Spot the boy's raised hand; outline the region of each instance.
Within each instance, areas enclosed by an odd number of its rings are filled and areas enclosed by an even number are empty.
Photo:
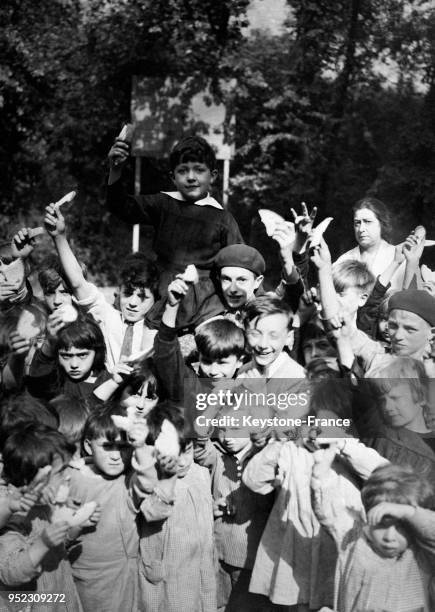
[[[131,427],[128,432],[128,440],[131,445],[135,448],[140,448],[146,446],[146,441],[149,431],[147,424],[145,419],[138,418]]]
[[[281,252],[285,253],[289,251],[293,251],[293,246],[296,239],[296,236],[293,224],[285,222],[276,225],[272,238],[277,242],[280,248]]]
[[[36,243],[35,237],[32,236],[32,228],[22,228],[15,234],[11,242],[12,254],[14,257],[23,259],[29,256],[33,250]]]
[[[315,218],[317,214],[317,207],[314,206],[310,214],[304,201],[301,205],[302,214],[298,215],[292,207],[291,212],[294,219],[296,238],[293,248],[294,251],[299,253],[303,252],[312,229]]]
[[[60,235],[65,233],[66,226],[64,218],[58,207],[53,204],[51,204],[45,208],[46,213],[44,220],[44,225],[48,234],[53,237]]]
[[[170,455],[164,455],[156,450],[155,453],[156,460],[161,474],[165,477],[170,477],[174,476],[177,472],[178,464],[178,457]]]
[[[119,169],[127,160],[129,156],[130,152],[130,144],[121,139],[117,138],[111,148],[108,155],[109,164],[110,168],[115,169],[115,168]]]
[[[122,384],[125,378],[131,375],[134,369],[133,367],[129,365],[126,361],[126,357],[121,357],[121,359],[114,367],[112,373],[112,378],[114,382],[118,385]]]
[[[181,277],[183,275],[177,275],[175,279],[169,284],[168,289],[168,305],[173,306],[178,305],[185,296],[189,290],[189,284],[184,281]]]
[[[312,251],[311,260],[319,270],[327,267],[331,267],[332,261],[330,252],[326,242],[322,237],[319,244],[319,245],[314,247]]]
[[[403,253],[406,260],[411,263],[418,263],[422,255],[425,243],[426,233],[426,229],[422,226],[417,226],[413,232],[407,237],[403,245]]]
[[[411,519],[415,515],[416,508],[410,505],[387,502],[381,502],[369,510],[367,514],[367,521],[370,526],[375,526],[382,522],[383,519],[387,516],[401,520]]]

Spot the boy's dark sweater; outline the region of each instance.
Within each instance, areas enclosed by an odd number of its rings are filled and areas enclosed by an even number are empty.
[[[73,397],[83,399],[91,397],[94,389],[110,378],[110,375],[105,369],[97,375],[95,382],[91,383],[86,381],[74,381],[66,376],[61,375],[55,359],[47,357],[39,348],[35,353],[30,366],[29,374],[26,378],[25,382],[27,390],[32,396],[49,401],[61,393]]]
[[[154,341],[154,362],[158,379],[166,399],[173,401],[183,407],[186,421],[194,432],[194,418],[202,412],[195,410],[198,393],[209,393],[213,391],[211,379],[202,378],[192,369],[186,365],[182,356],[176,330],[161,323],[159,330]]]
[[[368,335],[371,339],[377,339],[378,335],[378,328],[379,308],[385,297],[385,295],[391,285],[390,283],[386,286],[382,285],[377,278],[376,282],[370,295],[365,305],[358,309],[357,314],[357,327]]]
[[[106,203],[109,211],[128,223],[140,223],[153,226],[155,230],[153,249],[162,268],[182,272],[188,264],[194,264],[200,269],[211,269],[215,257],[220,249],[231,244],[244,243],[237,223],[231,213],[208,205],[202,206],[185,201],[180,201],[163,193],[134,196],[127,194],[120,180],[108,186]]]

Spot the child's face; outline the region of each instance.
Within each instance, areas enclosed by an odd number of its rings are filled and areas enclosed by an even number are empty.
[[[193,462],[194,455],[193,450],[193,444],[191,441],[186,447],[184,451],[180,453],[178,460],[178,464],[177,473],[178,478],[182,478],[186,476]]]
[[[285,346],[291,346],[293,341],[293,332],[288,329],[288,318],[286,314],[282,313],[267,315],[260,319],[254,319],[250,321],[246,330],[248,343],[254,360],[258,367],[266,367],[272,364],[281,353]]]
[[[68,377],[75,381],[83,380],[89,376],[92,370],[95,356],[95,351],[90,349],[85,349],[73,347],[66,349],[59,349],[58,354],[59,363]]]
[[[123,390],[120,402],[120,405],[125,408],[131,407],[135,409],[137,415],[143,417],[158,403],[159,399],[154,393],[153,397],[148,397],[148,389],[149,381],[145,380],[141,387],[139,389],[135,390],[128,386]]]
[[[186,200],[195,201],[202,199],[206,196],[217,175],[217,170],[211,171],[205,163],[189,161],[178,164],[173,172],[173,179],[176,187]]]
[[[84,447],[87,453],[92,456],[94,465],[101,473],[110,478],[115,478],[121,475],[127,467],[130,461],[132,449],[130,445],[119,436],[115,440],[114,442],[110,442],[107,438],[102,436],[94,440],[85,440]]]
[[[351,316],[354,316],[357,312],[358,309],[366,303],[368,296],[366,293],[362,293],[360,289],[353,287],[347,287],[345,290],[337,294],[337,297],[340,307]]]
[[[53,292],[44,293],[44,298],[47,305],[48,309],[52,312],[56,310],[65,304],[72,305],[72,296],[63,283],[60,283]]]
[[[226,378],[232,378],[237,370],[241,365],[241,360],[235,355],[230,355],[227,357],[212,361],[200,354],[199,359],[200,368],[201,372],[205,377],[213,379]]]
[[[391,343],[392,352],[396,355],[401,356],[415,356],[419,358],[422,351],[430,348],[430,343],[433,336],[432,329],[428,323],[416,314],[408,311],[398,309],[394,309],[389,313],[388,322],[388,331]]]
[[[378,328],[379,334],[383,341],[389,342],[388,319],[388,317],[384,316],[378,319]]]
[[[314,338],[308,339],[303,341],[303,352],[305,364],[307,365],[315,359],[321,358],[325,359],[329,357],[336,359],[337,353],[333,346],[329,342],[326,336],[322,338]]]
[[[236,454],[246,447],[250,444],[250,440],[246,431],[242,431],[239,429],[229,429],[225,430],[219,430],[219,439],[222,445],[228,453],[232,454]]]
[[[220,274],[220,280],[222,293],[227,305],[231,309],[237,309],[241,308],[249,301],[255,297],[255,292],[261,283],[263,278],[262,276],[256,276],[252,271],[239,267],[228,266],[222,268]]]
[[[409,539],[406,530],[400,521],[395,518],[389,516],[385,516],[382,521],[375,526],[368,526],[368,536],[373,546],[380,556],[387,558],[395,558],[402,554],[409,546]]]
[[[133,323],[143,320],[146,314],[151,308],[155,302],[154,296],[149,288],[143,287],[129,288],[123,285],[120,288],[120,305],[122,316],[126,322]]]
[[[392,389],[382,397],[382,410],[384,418],[387,424],[393,427],[404,427],[412,430],[414,423],[421,422],[423,415],[423,402],[419,402],[414,399],[410,385],[406,382],[400,383],[394,385]]]
[[[375,214],[370,209],[362,209],[355,212],[354,219],[355,238],[357,242],[362,248],[363,250],[378,244],[381,239],[381,225]]]

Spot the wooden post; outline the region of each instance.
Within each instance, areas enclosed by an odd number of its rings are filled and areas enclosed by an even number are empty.
[[[141,187],[141,157],[136,155],[135,160],[135,172],[134,191],[135,195],[139,195]],[[132,236],[132,252],[139,252],[140,236],[140,225],[136,223],[133,227]]]

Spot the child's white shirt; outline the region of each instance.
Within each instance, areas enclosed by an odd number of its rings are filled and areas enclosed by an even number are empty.
[[[106,346],[106,367],[110,373],[120,358],[123,341],[126,330],[128,326],[123,320],[121,312],[108,302],[102,292],[92,283],[88,283],[88,287],[91,289],[89,296],[81,300],[77,301],[78,305],[84,308],[96,321],[99,325],[104,335]],[[153,346],[154,338],[157,332],[146,327],[143,319],[133,324],[132,353],[140,351]]]

